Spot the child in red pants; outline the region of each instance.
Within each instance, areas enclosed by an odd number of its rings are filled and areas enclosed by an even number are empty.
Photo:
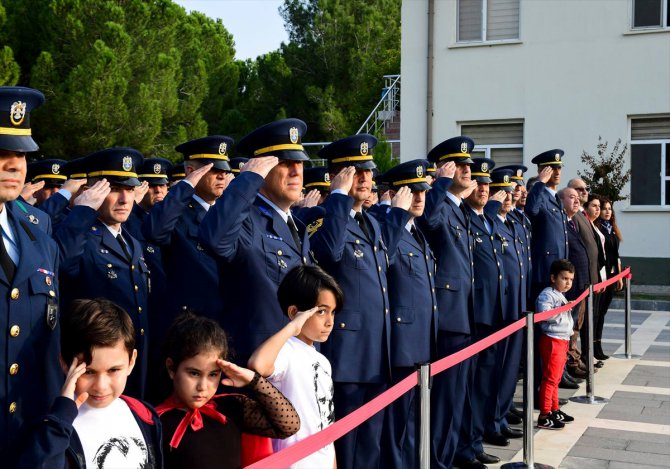
[[[539,340],[539,348],[542,365],[542,376],[539,394],[540,415],[538,419],[538,428],[549,429],[562,429],[566,423],[573,422],[574,418],[561,411],[558,404],[558,386],[560,382],[566,361],[569,341],[573,331],[573,321],[570,309],[552,317],[540,323],[542,331]],[[551,266],[550,271],[551,286],[546,288],[541,292],[536,301],[537,313],[560,307],[568,303],[563,294],[571,288],[574,277],[575,268],[567,259],[556,260]]]

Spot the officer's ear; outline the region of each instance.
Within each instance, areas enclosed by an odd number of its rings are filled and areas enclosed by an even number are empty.
[[[299,311],[296,305],[292,305],[290,306],[289,307],[287,313],[290,320],[293,320]]]

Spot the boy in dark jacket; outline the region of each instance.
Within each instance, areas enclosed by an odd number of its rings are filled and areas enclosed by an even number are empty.
[[[134,367],[137,355],[135,347],[135,333],[131,319],[125,311],[114,303],[104,299],[74,301],[71,309],[62,319],[61,355],[64,364],[70,364],[61,394],[54,402],[50,411],[37,426],[20,462],[21,467],[79,468],[90,467],[104,468],[127,467],[162,468],[160,420],[152,407],[141,401],[122,395],[127,379]]]

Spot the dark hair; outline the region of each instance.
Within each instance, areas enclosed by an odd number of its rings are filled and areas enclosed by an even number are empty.
[[[558,259],[551,264],[550,271],[550,275],[557,276],[560,272],[567,271],[574,274],[575,272],[575,268],[573,264],[569,260],[565,259]]]
[[[602,217],[602,212],[606,204],[610,203],[611,210],[612,212],[610,220],[609,220],[612,226],[612,229],[619,241],[622,241],[621,233],[616,222],[616,217],[612,201],[608,198],[604,196],[598,196],[600,200],[601,204],[601,217],[595,222],[597,227],[601,229],[603,220]]]
[[[165,359],[170,358],[175,370],[182,361],[193,357],[204,351],[217,350],[221,359],[226,359],[228,355],[228,342],[226,334],[217,322],[209,318],[196,315],[190,312],[186,312],[181,314],[174,320],[167,333],[163,349]]]
[[[282,311],[287,314],[289,306],[295,305],[299,311],[304,311],[312,308],[316,305],[320,291],[325,290],[331,291],[335,297],[337,311],[341,310],[344,300],[343,292],[337,283],[335,279],[318,266],[312,265],[299,265],[288,272],[281,282],[278,288],[277,295]]]
[[[68,366],[78,354],[83,354],[83,358],[87,365],[91,363],[93,349],[99,347],[113,347],[118,341],[122,341],[130,357],[135,347],[135,330],[131,319],[124,309],[115,303],[103,298],[95,299],[79,299],[72,302],[69,309],[62,315],[61,334],[61,356]]]

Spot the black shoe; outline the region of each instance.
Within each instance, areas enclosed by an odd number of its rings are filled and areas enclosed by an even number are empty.
[[[500,458],[496,456],[485,453],[487,452],[483,452],[476,455],[476,459],[480,462],[484,464],[495,464],[499,462],[500,462]]]
[[[595,343],[594,341],[594,357],[599,360],[606,360],[610,358],[609,356],[605,354],[602,348],[601,342],[600,341],[596,341]]]
[[[518,409],[517,407],[513,406],[512,407],[510,410],[510,414],[511,413],[522,419],[523,419],[524,415],[524,413],[522,409]]]
[[[507,427],[503,427],[500,432],[504,437],[509,438],[522,438],[523,436],[523,431],[520,429],[513,428]]]
[[[559,406],[561,406],[566,405],[569,401],[569,400],[565,398],[560,398],[559,396],[558,402]]]
[[[600,360],[598,360],[597,363],[594,364],[594,367],[597,369],[602,368],[604,366],[604,362]]]
[[[574,421],[574,417],[571,416],[563,412],[559,409],[559,410],[554,411],[550,414],[552,419],[557,420],[564,423],[570,423]]]
[[[505,418],[509,424],[516,425],[523,423],[523,419],[517,415],[510,411],[505,416]]]
[[[579,384],[578,384],[572,380],[566,377],[565,373],[559,384],[559,388],[564,389],[579,389]]]
[[[588,374],[588,372],[581,369],[582,368],[576,367],[569,367],[568,369],[568,373],[571,377],[578,378],[586,378]]]
[[[468,460],[456,457],[453,462],[453,465],[461,469],[487,469],[487,466],[483,464],[476,459]]]
[[[567,373],[564,373],[564,378],[565,376],[568,380],[577,384],[580,384],[584,382],[585,380],[581,378],[578,378],[574,377]]]
[[[489,433],[485,434],[483,440],[487,443],[496,446],[508,446],[510,443],[508,439],[500,432],[493,433]]]

